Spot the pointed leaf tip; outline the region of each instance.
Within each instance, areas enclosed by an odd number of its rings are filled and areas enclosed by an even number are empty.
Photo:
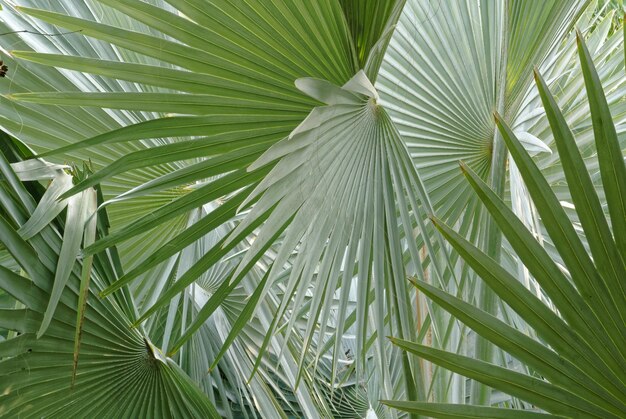
[[[410,278],[407,278],[410,283],[415,287],[419,289],[419,285],[418,283],[415,279],[408,277]]]
[[[541,77],[539,70],[537,66],[534,66],[533,71],[534,78],[537,82]]]
[[[580,48],[581,44],[584,44],[584,38],[582,33],[579,28],[575,28],[576,35],[576,39],[577,47]]]
[[[575,30],[577,39],[582,40],[583,34],[582,36],[582,32],[581,32],[579,27],[575,27]]]

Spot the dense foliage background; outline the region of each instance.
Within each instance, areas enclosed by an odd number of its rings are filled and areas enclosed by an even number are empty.
[[[623,5],[620,1],[439,0],[0,0],[0,51],[8,72],[0,87],[0,417],[418,417],[532,417],[548,413],[569,417],[622,417],[626,412],[626,267],[626,100]]]

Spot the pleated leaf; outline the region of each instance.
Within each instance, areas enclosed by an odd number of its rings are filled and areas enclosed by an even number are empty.
[[[27,242],[23,241],[11,225],[3,224],[10,229],[1,239],[25,270],[35,273],[31,279],[1,268],[0,287],[21,303],[23,308],[4,309],[0,318],[0,327],[20,333],[0,342],[0,416],[5,417],[110,417],[129,416],[152,417],[221,417],[208,399],[177,365],[162,355],[140,331],[128,329],[129,320],[124,310],[124,297],[100,301],[94,294],[112,279],[106,275],[116,270],[111,266],[110,255],[97,256],[90,273],[91,285],[84,288],[84,310],[78,307],[82,263],[73,252],[65,251],[70,240],[61,240],[63,225],[82,238],[83,226],[81,220],[87,212],[78,201],[70,204],[67,221],[56,218]],[[14,198],[16,211],[9,222],[19,225],[30,211],[24,201]],[[30,193],[24,185],[16,184],[16,194],[35,203],[43,197],[42,187]],[[74,326],[78,318],[81,323],[80,362],[77,367],[74,357],[75,333]],[[90,189],[84,199],[88,208],[95,209],[95,193]],[[63,286],[59,288],[55,271],[66,275]],[[38,336],[43,319],[47,328],[42,336]],[[57,259],[65,264],[62,270],[55,265]],[[23,258],[23,248],[31,255],[29,259]],[[8,201],[2,200],[2,209],[6,210]],[[93,225],[89,224],[89,234],[94,234]],[[54,307],[50,301],[55,292]]]
[[[541,172],[511,129],[496,112],[496,123],[557,251],[568,269],[564,270],[550,257],[533,235],[487,184],[465,164],[461,165],[466,178],[528,270],[537,280],[563,316],[563,321],[544,302],[537,298],[495,261],[446,225],[434,218],[435,224],[473,270],[536,331],[546,343],[514,330],[495,317],[456,297],[420,281],[414,281],[415,285],[440,305],[484,337],[530,366],[541,378],[532,377],[491,364],[413,343],[392,339],[402,348],[451,370],[528,401],[551,413],[575,417],[622,417],[626,412],[626,395],[622,373],[626,360],[623,349],[626,336],[622,313],[623,297],[621,278],[626,277],[622,255],[616,249],[617,227],[609,225],[571,131],[544,80],[536,73],[539,92],[552,129],[577,215],[588,238],[587,242],[593,256],[593,261],[579,239],[571,221]],[[595,118],[593,122],[596,136],[602,135],[608,149],[619,149],[617,136],[605,136],[613,120]],[[589,100],[607,103],[601,88],[592,84],[588,93]],[[615,162],[598,153],[600,171],[612,172]],[[434,411],[442,415],[450,414],[461,407],[435,406]],[[589,65],[585,58],[586,48],[579,36],[582,66]],[[619,194],[605,194],[606,200],[614,204],[622,198]],[[405,410],[411,407],[409,402],[397,406]],[[474,414],[489,414],[483,407]],[[428,409],[428,406],[415,406],[416,409]],[[534,384],[521,384],[530,379]],[[595,72],[592,65],[586,71]],[[541,387],[541,393],[532,393]]]

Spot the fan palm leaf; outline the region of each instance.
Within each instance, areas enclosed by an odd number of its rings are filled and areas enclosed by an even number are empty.
[[[609,108],[588,50],[579,32],[578,47],[593,123],[596,146],[605,150],[597,155],[604,188],[614,188],[615,193],[605,194],[610,213],[611,228],[573,135],[541,75],[536,71],[537,86],[552,129],[572,198],[591,253],[584,248],[571,222],[548,183],[512,131],[496,113],[496,121],[548,231],[567,269],[566,273],[559,267],[514,214],[478,176],[464,164],[463,169],[470,184],[528,268],[562,315],[562,319],[498,264],[449,227],[435,219],[435,224],[475,271],[488,283],[495,292],[534,327],[542,342],[531,338],[478,308],[425,283],[415,282],[416,286],[480,334],[533,367],[537,375],[533,377],[480,361],[404,341],[393,340],[402,348],[455,371],[527,400],[548,412],[569,417],[622,417],[626,411],[625,384],[621,372],[626,364],[624,314],[626,265],[619,247],[619,229],[624,218],[622,185],[626,168],[622,157],[613,158],[619,144]],[[428,410],[427,405],[391,404],[402,409]],[[445,417],[445,410],[437,407],[433,413]]]
[[[87,262],[62,254],[67,242],[65,231],[81,224],[76,213],[70,208],[65,221],[55,218],[27,241],[22,238],[17,227],[23,226],[42,196],[42,188],[38,185],[21,183],[9,164],[7,157],[15,161],[23,157],[16,148],[14,155],[0,155],[0,165],[3,178],[19,196],[11,195],[4,187],[1,194],[2,214],[0,221],[3,243],[22,268],[22,274],[16,274],[2,266],[0,276],[2,288],[21,303],[13,308],[2,308],[1,327],[18,333],[0,343],[1,388],[0,415],[27,417],[107,416],[132,415],[159,417],[199,416],[218,417],[218,413],[208,399],[173,361],[164,356],[139,329],[129,329],[129,313],[134,311],[131,298],[127,291],[112,299],[100,300],[93,294],[114,280],[118,265],[108,258],[115,258],[115,253],[95,257],[91,268],[87,268],[87,277],[91,278],[91,291],[85,301],[84,315],[80,317],[79,296]],[[39,336],[38,330],[49,312],[48,307],[57,286],[55,276],[57,258],[70,269],[67,285],[63,285],[43,336]],[[80,358],[76,367],[74,330],[77,319],[80,323]],[[100,234],[107,234],[100,222]],[[159,395],[159,401],[155,403],[154,395]],[[86,195],[83,201],[90,202]]]
[[[533,281],[507,242],[502,253],[499,234],[455,166],[460,157],[503,198],[510,188],[513,204],[538,235],[544,228],[512,163],[510,184],[506,184],[507,153],[490,113],[497,109],[530,152],[550,151],[547,122],[536,109],[539,98],[531,86],[531,67],[536,64],[567,92],[561,99],[571,105],[566,114],[582,130],[590,131],[576,91],[583,78],[572,69],[567,36],[579,16],[585,27],[594,25],[594,50],[607,64],[601,81],[615,87],[610,109],[625,113],[618,100],[624,84],[612,74],[619,40],[584,10],[588,2],[474,1],[453,2],[445,14],[436,1],[299,1],[121,0],[77,1],[5,0],[6,31],[19,28],[53,35],[13,34],[2,40],[9,66],[16,69],[0,100],[0,124],[46,158],[59,163],[91,159],[96,171],[60,196],[65,200],[101,185],[112,231],[84,249],[86,259],[119,249],[124,272],[97,292],[109,299],[130,288],[137,312],[127,313],[137,328],[143,322],[166,354],[179,361],[219,405],[198,369],[190,360],[188,347],[206,348],[218,387],[225,389],[261,374],[269,385],[254,377],[252,388],[239,396],[244,411],[253,405],[268,416],[291,410],[314,416],[316,410],[328,413],[327,388],[346,378],[368,389],[366,396],[374,411],[396,415],[377,402],[380,397],[461,401],[464,382],[440,369],[423,375],[421,361],[393,347],[384,338],[388,333],[413,342],[428,338],[436,348],[465,351],[464,327],[405,283],[408,275],[459,295],[467,293],[493,314],[500,306],[508,322],[524,329],[527,325],[486,287],[474,287],[474,276],[448,249],[426,217],[436,211],[448,223],[455,223],[492,257],[520,270],[519,278]],[[540,156],[540,166],[553,169],[552,184],[563,182],[562,167],[552,156]],[[477,357],[490,361],[493,347],[478,340]],[[477,384],[474,399],[487,404],[489,391]],[[238,370],[224,379],[215,374],[222,367]],[[217,271],[207,292],[199,290],[213,271]],[[413,315],[414,304],[429,306],[418,316]],[[354,361],[347,358],[345,345],[353,347]],[[591,145],[585,155],[588,166],[595,149]],[[340,367],[346,362],[354,370],[344,375]],[[249,324],[263,328],[262,340]],[[558,257],[546,235],[548,250]]]

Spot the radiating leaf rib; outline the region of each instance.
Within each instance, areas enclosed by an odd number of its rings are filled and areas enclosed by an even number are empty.
[[[501,200],[468,168],[462,165],[465,176],[480,198],[487,207],[492,217],[496,218],[498,225],[526,266],[549,296],[571,328],[575,329],[583,338],[592,350],[601,355],[601,359],[614,371],[619,370],[624,363],[619,351],[612,340],[611,334],[616,332],[607,329],[606,325],[600,321],[584,299],[559,269],[545,250],[536,240],[523,224]],[[603,341],[604,345],[597,345],[596,341]],[[481,278],[486,276],[481,272]]]
[[[338,284],[338,264],[342,260],[337,255],[338,250],[346,247],[346,235],[341,233],[335,234],[338,229],[345,229],[344,225],[331,217],[327,218],[318,218],[320,226],[313,236],[309,236],[310,242],[316,244],[311,248],[304,250],[315,258],[320,257],[320,264],[317,276],[319,282],[324,285],[316,287],[311,304],[311,313],[307,321],[304,342],[305,350],[311,347],[313,331],[322,311],[331,309],[328,305],[322,303],[325,295],[331,299]],[[367,142],[357,143],[357,149],[352,149],[356,158],[346,165],[334,165],[333,170],[344,167],[345,173],[359,173],[347,177],[351,180],[339,185],[333,185],[332,189],[328,189],[328,194],[336,200],[338,206],[349,208],[354,207],[354,203],[344,201],[352,195],[359,196],[363,188],[357,188],[356,184],[363,176],[358,172],[366,169],[359,164],[363,159],[368,159],[368,148],[372,140],[368,138]],[[303,300],[304,290],[307,286],[307,281],[301,281],[297,284],[293,283],[294,287],[288,289],[295,293],[294,306],[298,307]],[[286,330],[295,327],[295,316],[292,316]],[[331,239],[325,246],[322,238],[329,234]],[[299,364],[303,365],[304,356],[300,356]],[[308,277],[309,273],[306,269],[302,276]],[[324,249],[323,257],[320,253]],[[359,213],[357,217],[362,217]]]
[[[464,159],[483,179],[489,168],[490,147],[494,124],[490,116],[500,87],[494,77],[494,69],[503,59],[503,47],[497,43],[503,30],[517,34],[509,36],[506,96],[507,104],[507,119],[512,121],[524,115],[534,106],[518,103],[536,94],[528,89],[532,80],[528,72],[532,65],[540,63],[546,57],[545,68],[559,68],[550,75],[554,77],[572,67],[565,62],[570,47],[563,47],[561,41],[567,34],[577,15],[583,10],[586,3],[530,2],[461,2],[445,9],[449,13],[443,13],[439,3],[426,1],[408,1],[390,43],[377,85],[386,106],[409,148],[440,217],[445,220],[471,219],[475,213],[466,209],[475,207],[473,195],[455,168],[457,159]],[[500,21],[501,13],[508,16]]]
[[[200,181],[239,169],[245,168],[266,149],[267,145],[262,142],[258,144],[240,148],[184,167],[144,183],[135,188],[116,197],[113,201],[117,201],[139,195],[183,185],[184,186],[193,185],[196,181]],[[132,159],[123,158],[95,173],[68,191],[66,195],[74,194],[99,183],[106,178],[128,171],[134,168],[154,164],[154,160],[145,160],[149,155],[156,156],[165,161],[172,161],[172,155],[166,151],[164,156],[158,148],[149,149],[153,153],[136,152]],[[193,157],[201,158],[197,155]]]
[[[256,88],[252,89],[244,82],[237,80],[230,80],[206,74],[149,65],[56,54],[46,54],[29,51],[12,51],[14,57],[45,65],[58,67],[130,81],[184,92],[206,94],[229,94],[244,98],[262,100],[270,106],[274,103],[278,104],[291,103],[294,107],[301,106],[303,111],[309,110],[312,104],[310,99],[296,93]]]
[[[130,50],[171,63],[195,72],[205,73],[232,78],[233,72],[238,72],[243,76],[249,77],[248,81],[252,84],[257,83],[259,78],[275,88],[289,90],[290,85],[272,74],[264,74],[254,70],[249,70],[214,54],[171,41],[166,40],[137,32],[122,29],[88,20],[76,18],[53,12],[30,8],[20,7],[19,10],[32,16],[56,25],[62,26],[70,30],[80,30],[82,34],[100,39]]]
[[[626,397],[619,393],[612,395],[598,383],[591,380],[584,370],[579,369],[577,360],[566,360],[557,353],[493,316],[458,298],[436,288],[422,281],[412,280],[413,284],[450,313],[488,340],[535,370],[553,384],[566,388],[573,393],[619,416],[626,410]]]
[[[160,295],[159,299],[140,316],[134,323],[135,326],[144,321],[157,310],[167,304],[169,300],[196,280],[199,276],[229,253],[235,246],[240,241],[247,236],[266,220],[274,208],[272,208],[262,215],[245,229],[235,234],[231,233],[235,240],[230,243],[226,243],[226,237],[219,241],[191,267],[171,286]],[[256,261],[255,256],[260,257],[260,255],[252,255],[251,258]],[[242,276],[236,276],[239,281]],[[237,273],[232,274],[237,275]]]
[[[251,128],[255,127],[259,129],[270,128],[283,123],[287,125],[284,131],[289,131],[301,121],[304,115],[286,116],[277,122],[268,120],[268,115],[241,115],[241,112],[237,111],[229,114],[201,116],[174,116],[145,121],[108,132],[41,154],[43,156],[69,152],[80,149],[101,144],[105,144],[151,138],[174,136],[203,136],[210,132],[220,132],[239,131],[239,128]],[[172,152],[185,152],[195,146],[207,145],[217,140],[209,136],[206,141],[198,139],[196,143],[172,143],[162,147],[170,147]],[[225,139],[230,137],[226,134]]]
[[[595,265],[606,284],[606,289],[614,290],[610,294],[614,304],[620,312],[622,319],[626,319],[626,292],[623,278],[626,278],[626,267],[614,240],[586,166],[578,150],[575,139],[545,82],[536,69],[535,78],[554,136],[569,188],[581,224],[585,232],[585,237],[591,250]],[[608,201],[612,198],[609,192],[606,196]],[[615,229],[616,237],[620,233]]]
[[[62,288],[54,314],[44,335],[36,339],[34,333],[39,329],[50,295],[52,276],[39,277],[38,281],[48,286],[41,288],[29,281],[14,274],[2,275],[1,286],[12,291],[34,309],[4,310],[0,316],[2,326],[25,332],[17,341],[7,340],[14,346],[10,356],[0,360],[0,415],[11,417],[71,416],[76,417],[91,416],[106,411],[118,414],[158,417],[170,415],[176,417],[219,417],[209,400],[183,375],[182,371],[163,358],[162,364],[151,362],[145,339],[136,331],[127,330],[128,321],[118,306],[110,300],[86,299],[89,308],[84,315],[81,345],[81,363],[76,375],[77,387],[72,391],[72,358],[78,309],[78,271],[73,269],[75,259],[68,262],[69,272],[68,285]],[[62,260],[63,246],[60,234],[56,233],[46,242],[30,240],[37,253],[56,252],[58,260]],[[153,384],[170,386],[169,394],[160,395],[162,399],[157,408],[145,401],[154,393]],[[101,269],[96,264],[93,283],[98,289],[102,284]],[[82,231],[82,224],[71,215],[65,225]],[[12,235],[1,235],[0,239],[4,242],[18,236],[14,229]],[[59,226],[55,219],[44,233]],[[95,195],[92,190],[91,208],[95,210]],[[34,265],[34,258],[24,265]],[[8,353],[3,347],[0,352]]]
[[[529,401],[551,413],[559,415],[578,417],[620,417],[611,413],[580,398],[560,387],[552,385],[542,380],[482,361],[475,360],[471,358],[413,343],[396,339],[390,338],[392,342],[400,348],[455,372],[480,381],[485,384]]]
[[[519,169],[545,226],[570,273],[572,279],[588,307],[595,312],[598,317],[603,320],[602,326],[613,343],[609,344],[621,354],[619,362],[626,365],[626,325],[621,318],[618,310],[611,298],[610,293],[574,229],[570,220],[542,174],[530,157],[516,139],[508,126],[496,114],[496,121],[509,150]]]
[[[483,418],[506,419],[540,419],[550,417],[564,418],[567,416],[553,415],[547,415],[544,413],[534,412],[515,409],[500,408],[462,404],[429,403],[410,401],[401,401],[381,400],[382,403],[393,408],[407,412],[420,414],[435,418],[448,419],[476,419]]]
[[[248,113],[261,113],[270,118],[280,115],[292,116],[297,115],[302,108],[283,103],[279,105],[274,105],[273,109],[268,109],[267,102],[242,99],[235,97],[222,97],[200,94],[187,95],[172,93],[116,93],[56,92],[54,93],[17,93],[6,96],[11,99],[29,103],[50,104],[61,106],[89,106],[101,108],[120,109],[169,113],[197,115],[232,113],[236,110],[246,109]]]
[[[258,68],[262,73],[305,72],[305,68],[327,63],[315,62],[315,57],[300,53],[301,63],[293,58],[298,50],[288,43],[281,44],[277,38],[282,34],[278,27],[276,38],[258,36],[255,30],[263,20],[273,20],[287,15],[287,8],[297,9],[298,4],[286,4],[267,5],[263,8],[258,5],[246,5],[258,14],[256,22],[252,21],[250,25],[246,25],[245,19],[232,22],[232,17],[218,9],[237,11],[231,4],[222,2],[219,8],[212,9],[215,22],[209,25],[199,25],[182,17],[171,14],[160,8],[148,4],[124,0],[120,1],[102,0],[104,2],[138,20],[149,25],[174,38],[189,45],[201,48],[206,48],[207,43],[212,44],[218,49],[223,49],[233,62],[245,62],[245,68]],[[314,26],[300,27],[293,25],[293,32],[287,32],[284,37],[295,43],[292,33],[300,34],[302,44],[315,38],[318,32]],[[230,34],[230,42],[225,42],[222,26],[228,28],[235,25],[240,26],[241,33]],[[338,36],[334,43],[341,43],[341,35],[325,28],[327,32]],[[176,7],[188,11],[184,3],[176,3]],[[344,58],[340,54],[335,54],[333,58]],[[327,10],[332,6],[322,3]],[[307,34],[305,28],[314,30]],[[258,43],[252,42],[255,37]],[[245,9],[238,4],[240,10]],[[273,13],[267,10],[273,8]],[[259,48],[263,43],[265,48]],[[206,9],[206,4],[202,6]],[[343,59],[339,62],[347,61]]]
[[[626,167],[622,151],[620,147],[612,116],[599,78],[590,54],[585,44],[581,33],[577,30],[577,41],[579,57],[581,62],[589,104],[601,175],[612,225],[613,233],[622,257],[626,254]]]
[[[218,179],[189,193],[167,205],[160,208],[156,211],[142,218],[136,222],[119,231],[99,240],[91,246],[85,250],[86,254],[94,254],[121,241],[126,240],[147,229],[153,228],[171,218],[207,203],[254,182],[258,181],[259,176],[268,171],[265,167],[255,172],[248,173],[243,170],[239,170]]]

